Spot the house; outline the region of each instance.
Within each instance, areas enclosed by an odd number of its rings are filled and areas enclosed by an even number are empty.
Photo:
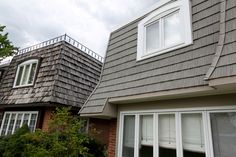
[[[236,0],[159,0],[155,5],[138,17],[115,30],[111,33],[100,81],[95,89],[79,112],[81,116],[90,117],[91,126],[107,134],[101,134],[108,146],[109,157],[229,157],[234,157],[236,153],[236,57]]]
[[[67,35],[63,35],[41,43],[21,50],[12,58],[11,62],[2,63],[0,67],[0,71],[4,71],[3,74],[0,85],[0,121],[1,126],[0,131],[0,135],[6,135],[14,133],[16,130],[24,124],[27,124],[32,132],[36,128],[40,128],[47,131],[50,118],[52,112],[55,111],[55,107],[64,106],[71,106],[71,110],[76,114],[96,85],[99,79],[103,58]]]

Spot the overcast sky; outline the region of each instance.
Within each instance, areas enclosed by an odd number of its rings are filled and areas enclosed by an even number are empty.
[[[131,18],[134,17],[158,1],[159,0],[1,0],[0,7],[0,24],[7,26],[6,30],[9,34],[10,40],[18,47],[23,48],[43,41],[66,33],[67,34],[80,42],[104,57],[107,41],[110,33],[113,29],[122,24]]]

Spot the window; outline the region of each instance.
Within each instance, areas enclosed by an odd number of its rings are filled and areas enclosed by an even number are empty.
[[[0,133],[1,137],[3,135],[8,135],[12,134],[19,128],[24,124],[27,124],[29,128],[32,132],[35,130],[37,120],[38,112],[36,111],[31,111],[29,112],[5,112],[2,123]]]
[[[137,60],[145,59],[149,57],[176,49],[187,45],[192,44],[191,16],[189,0],[179,0],[172,2],[167,0],[166,3],[141,21],[138,26],[138,39]],[[161,0],[159,3],[163,3]]]
[[[229,110],[223,111],[213,110],[205,111],[198,110],[196,111],[189,111],[169,112],[165,111],[161,112],[145,113],[139,112],[131,114],[132,113],[121,113],[120,135],[118,153],[119,151],[118,157],[190,157],[234,157],[236,153],[236,111]]]
[[[33,85],[36,72],[38,61],[37,59],[31,59],[33,60],[29,60],[24,62],[19,65],[18,66],[16,75],[14,85],[14,87],[19,87]]]

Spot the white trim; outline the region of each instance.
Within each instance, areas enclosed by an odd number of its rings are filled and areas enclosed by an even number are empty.
[[[13,87],[14,88],[20,87],[24,87],[33,85],[35,79],[36,73],[38,66],[38,59],[31,59],[29,60],[28,60],[18,65],[16,74]],[[30,83],[28,83],[30,75],[32,69],[32,65],[35,63],[36,63],[35,72],[33,78],[32,83],[28,84]],[[25,70],[27,65],[30,65],[28,75],[27,73],[26,80],[26,84],[22,85],[23,78],[25,74]],[[23,68],[22,74],[20,80],[20,84],[18,85],[16,85],[18,77],[19,77],[19,71],[22,66]]]
[[[6,130],[5,131],[5,135],[7,135],[7,131],[8,132],[11,119],[12,115],[15,114],[15,119],[11,133],[12,135],[15,131],[16,123],[18,115],[21,114],[22,114],[21,122],[20,125],[21,128],[23,124],[24,116],[25,114],[29,114],[28,121],[28,126],[29,126],[31,118],[32,113],[33,114],[36,114],[36,121],[34,125],[33,131],[35,130],[38,118],[38,111],[8,111],[4,112],[4,114],[1,126],[0,133],[0,137],[2,134],[3,126],[5,122],[6,116],[8,114],[10,114]]]
[[[159,1],[147,9],[141,12],[135,16],[129,19],[123,23],[116,26],[112,29],[112,33],[113,32],[130,23],[143,16],[159,8],[173,0],[159,0]]]
[[[232,112],[236,112],[236,106],[217,106],[213,107],[205,107],[193,108],[171,109],[154,110],[136,111],[121,111],[120,114],[120,124],[118,142],[119,140],[118,147],[118,157],[122,157],[122,151],[123,143],[121,143],[123,139],[124,122],[123,120],[125,115],[131,115],[135,116],[135,146],[134,151],[135,149],[134,157],[138,157],[139,155],[139,146],[140,140],[139,142],[140,134],[139,136],[140,124],[140,116],[145,115],[153,115],[153,129],[154,133],[153,138],[154,136],[153,143],[153,154],[154,156],[158,156],[159,151],[158,134],[158,117],[159,115],[168,114],[173,114],[173,112],[175,116],[176,142],[176,149],[177,157],[183,157],[183,153],[182,124],[181,125],[182,119],[182,114],[200,113],[202,118],[202,122],[204,135],[204,152],[206,157],[214,157],[213,149],[212,134],[210,119],[210,113],[219,113]]]
[[[191,17],[192,17],[190,8],[190,4],[189,0],[179,0],[171,3],[162,7],[155,11],[139,22],[138,26],[137,57],[137,61],[151,57],[157,55],[174,50],[180,48],[187,46],[193,43],[192,30],[192,22]],[[182,38],[183,38],[181,42],[166,46],[164,44],[164,35],[163,33],[164,29],[164,25],[163,18],[177,11],[178,11],[179,16],[182,23],[181,28],[181,34]],[[147,53],[146,50],[146,27],[151,23],[156,22],[154,21],[159,21],[159,28],[160,32],[159,33],[159,37],[161,41],[160,47],[159,48]]]

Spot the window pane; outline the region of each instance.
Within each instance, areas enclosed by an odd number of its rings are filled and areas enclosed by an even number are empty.
[[[24,114],[23,123],[23,124],[27,124],[28,125],[29,118],[29,114],[27,113],[28,114]]]
[[[148,53],[153,51],[159,48],[160,47],[159,26],[159,21],[157,22],[152,24],[146,27],[146,52]]]
[[[8,114],[6,114],[5,118],[2,129],[1,135],[5,135],[8,124],[10,116],[9,112]]]
[[[214,157],[235,157],[236,151],[236,113],[234,112],[231,112],[227,113],[214,113],[210,114],[211,124],[212,131],[212,135],[214,151]]]
[[[20,85],[20,83],[22,76],[23,68],[25,67],[21,66],[19,69],[18,76],[17,77],[16,86]]]
[[[29,128],[31,131],[32,133],[35,129],[35,127],[37,119],[35,118],[37,118],[37,114],[32,114],[31,117],[30,121]]]
[[[32,84],[33,83],[34,75],[35,77],[36,67],[37,63],[33,63],[32,66],[29,77],[28,84]]]
[[[22,113],[19,113],[17,116],[15,128],[14,132],[15,131],[16,133],[17,129],[19,129],[21,127],[22,115],[23,117]]]
[[[159,157],[176,157],[176,136],[175,119],[175,115],[173,114],[161,114],[158,119],[159,119],[158,127],[159,145]]]
[[[12,133],[15,120],[16,114],[13,113],[11,116],[10,123],[7,131],[7,135],[13,134]]]
[[[184,157],[190,157],[188,156],[195,157],[205,157],[205,152],[204,135],[202,118],[202,114],[200,113],[195,113],[191,114],[182,114],[182,137],[183,151]]]
[[[181,25],[180,21],[179,12],[177,12],[164,18],[164,41],[165,47],[177,44],[181,42],[182,40]]]
[[[31,64],[27,65],[26,64],[23,76],[22,84],[20,85],[25,85],[27,81],[28,77],[27,79],[29,72],[30,65]]]
[[[151,115],[142,115],[144,116],[140,116],[140,125],[141,137],[140,146],[139,157],[152,157],[153,155],[153,116]]]
[[[134,157],[134,142],[135,126],[135,117],[134,115],[130,115],[128,116],[124,116],[124,123],[123,140],[123,148],[122,157]]]

